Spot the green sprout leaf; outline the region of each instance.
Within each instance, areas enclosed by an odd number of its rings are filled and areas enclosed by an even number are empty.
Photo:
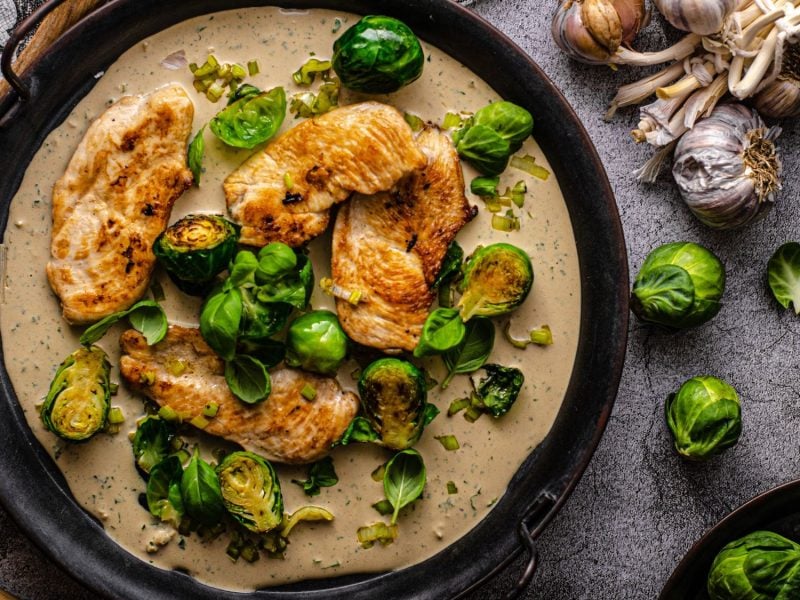
[[[273,137],[280,127],[285,117],[286,111],[286,96],[282,87],[277,87],[269,91],[258,94],[250,94],[236,100],[211,119],[210,126],[211,131],[221,140],[229,146],[240,148],[251,149]]]
[[[204,525],[213,526],[220,522],[225,511],[222,494],[219,481],[214,469],[199,456],[199,452],[196,448],[194,455],[181,477],[181,495],[186,511],[191,518]]]
[[[211,348],[224,360],[231,361],[236,353],[236,343],[242,318],[243,308],[242,295],[238,288],[224,289],[224,287],[209,295],[202,308],[199,321],[201,334]]]
[[[416,358],[444,353],[455,347],[464,339],[466,328],[457,309],[440,307],[430,313],[424,324],[418,344],[413,353]]]
[[[336,485],[339,480],[335,471],[332,458],[328,456],[312,464],[308,470],[308,480],[292,480],[292,482],[302,487],[306,495],[311,496],[319,495],[322,487],[331,487]]]
[[[248,404],[255,404],[266,400],[271,391],[271,380],[266,368],[258,359],[247,355],[238,355],[225,364],[225,378],[232,393],[239,399]]]
[[[146,473],[150,473],[154,466],[163,461],[170,453],[172,440],[175,435],[175,426],[167,421],[156,417],[151,416],[143,420],[138,426],[132,442],[134,457],[137,465]]]
[[[408,449],[398,453],[387,463],[383,481],[386,498],[391,504],[394,509],[390,525],[395,525],[400,510],[421,496],[426,482],[426,471],[424,462],[421,455],[415,449]]]
[[[493,322],[485,317],[475,317],[467,323],[465,335],[461,342],[455,347],[442,355],[448,374],[441,387],[444,389],[448,386],[454,375],[473,372],[479,369],[486,362],[493,348],[495,334]]]
[[[205,147],[203,135],[206,126],[204,125],[197,133],[189,145],[187,158],[189,168],[193,174],[194,182],[199,188],[202,171],[202,166]]]
[[[347,445],[351,443],[366,443],[378,441],[381,437],[372,427],[369,421],[363,417],[355,417],[351,422],[339,441],[336,443],[339,445]]]
[[[146,489],[146,497],[149,510],[151,514],[177,527],[185,511],[181,490],[181,483],[183,475],[183,470],[180,459],[176,456],[169,456],[161,461],[152,468]]]
[[[794,242],[788,242],[778,248],[768,262],[768,283],[774,297],[784,308],[788,308],[791,303],[796,314],[800,314],[800,243]]]
[[[126,310],[111,314],[86,329],[80,338],[80,343],[86,346],[90,346],[100,340],[110,328],[124,317],[128,317],[132,327],[144,335],[149,346],[160,342],[166,334],[168,327],[166,314],[159,304],[152,300],[144,300],[135,304]]]

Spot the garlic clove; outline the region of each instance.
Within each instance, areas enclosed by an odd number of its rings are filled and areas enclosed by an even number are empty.
[[[738,0],[654,0],[655,5],[669,23],[679,29],[701,35],[710,35],[720,32],[727,17],[733,12],[736,7]]]
[[[796,80],[779,78],[766,86],[754,99],[755,108],[763,115],[772,118],[800,117],[800,82]]]
[[[555,13],[551,27],[553,37],[557,45],[571,58],[589,64],[609,64],[623,42],[628,45],[648,20],[649,14],[645,6],[645,0],[564,0]]]

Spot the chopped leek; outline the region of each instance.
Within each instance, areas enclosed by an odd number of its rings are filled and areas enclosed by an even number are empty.
[[[108,416],[108,423],[112,425],[118,425],[124,423],[125,419],[124,415],[120,407],[111,407]]]
[[[462,126],[463,120],[461,116],[455,113],[447,112],[443,120],[442,127],[444,129],[451,129]]]
[[[371,505],[379,514],[383,516],[387,515],[392,514],[394,510],[391,504],[388,500],[384,499]]]
[[[424,127],[424,120],[418,116],[410,113],[404,113],[404,119],[415,133],[421,131]]]
[[[393,542],[398,537],[398,529],[397,525],[388,525],[382,521],[368,526],[360,527],[357,531],[357,537],[362,547],[366,549],[371,548],[377,541],[383,545],[387,545]]]
[[[492,227],[496,230],[508,232],[513,231],[518,231],[520,228],[520,222],[519,218],[515,216],[511,210],[508,210],[505,215],[492,214]]]
[[[294,512],[289,516],[284,518],[284,522],[280,531],[280,535],[284,538],[287,538],[295,526],[302,521],[333,521],[334,515],[327,510],[320,507],[312,506],[304,506]]]
[[[317,393],[316,389],[312,386],[310,384],[306,383],[302,389],[301,394],[305,399],[309,401],[313,401],[316,397]]]
[[[552,333],[548,325],[543,325],[541,328],[530,330],[530,339],[532,343],[545,346],[553,344],[553,340]]]
[[[439,441],[444,448],[448,451],[454,451],[459,449],[460,445],[457,439],[454,435],[442,435],[440,436],[435,436],[435,439]]]
[[[493,197],[497,196],[497,187],[499,183],[499,176],[490,177],[480,176],[472,180],[470,187],[470,191],[474,194],[483,197]]]
[[[448,481],[446,485],[447,487],[448,494],[452,495],[458,493],[458,490],[456,484],[452,481]]]
[[[452,401],[449,407],[447,412],[448,416],[452,416],[456,414],[462,410],[470,406],[470,400],[467,398],[461,398]]]
[[[519,170],[521,170],[535,177],[544,181],[549,178],[550,172],[546,169],[536,164],[535,158],[527,154],[524,156],[520,156],[516,155],[511,158],[510,166]]]
[[[311,85],[314,81],[317,74],[321,75],[323,79],[327,80],[332,64],[330,60],[321,60],[314,58],[310,58],[307,62],[300,67],[297,71],[293,73],[292,77],[295,83],[299,85]]]
[[[259,66],[257,60],[250,60],[247,64],[248,73],[251,77],[257,75],[260,71]]]
[[[206,404],[203,410],[203,416],[207,418],[214,418],[217,414],[219,409],[219,405],[215,402],[210,402]]]

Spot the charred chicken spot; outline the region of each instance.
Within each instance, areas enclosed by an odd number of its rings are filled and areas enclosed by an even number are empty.
[[[120,148],[126,152],[130,152],[134,149],[137,142],[139,138],[139,134],[136,132],[128,132],[123,138]]]
[[[470,208],[468,214],[468,220],[472,220],[478,213],[478,209],[477,205],[473,206],[470,206]]]
[[[325,184],[330,177],[331,173],[328,169],[315,164],[306,174],[305,179],[307,183],[317,188],[324,187]]]
[[[127,262],[125,268],[125,273],[128,275],[135,265],[135,263],[132,259],[134,249],[132,245],[129,245],[122,253],[123,257],[127,258]]]
[[[294,204],[302,201],[303,199],[302,195],[298,193],[293,193],[287,192],[283,200],[284,205]]]
[[[418,235],[417,233],[413,233],[411,239],[407,242],[406,247],[406,252],[409,252],[413,249],[416,244],[418,240]]]
[[[155,210],[152,204],[151,203],[147,203],[143,208],[141,212],[145,216],[152,216],[155,214]]]

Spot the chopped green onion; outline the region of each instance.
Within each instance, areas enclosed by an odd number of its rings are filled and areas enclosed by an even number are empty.
[[[416,115],[409,113],[404,113],[404,120],[408,123],[411,128],[413,132],[418,132],[423,129],[425,124],[423,119]]]
[[[294,186],[294,181],[290,173],[286,172],[283,177],[284,183],[287,189],[287,190],[291,190]]]
[[[295,118],[309,118],[323,114],[338,106],[338,101],[340,85],[338,78],[333,78],[321,85],[316,95],[311,92],[305,92],[294,95],[290,101],[289,112],[295,115]]]
[[[548,180],[550,173],[547,169],[536,164],[535,158],[529,155],[521,156],[516,155],[511,158],[510,165],[512,167],[527,173],[542,180]]]
[[[113,382],[109,384],[109,392],[112,396],[117,394],[119,389],[119,384],[117,383],[113,383]]]
[[[241,549],[240,557],[249,563],[253,563],[259,559],[259,554],[257,549],[255,545],[251,543],[246,543]]]
[[[468,422],[473,423],[479,419],[483,413],[479,408],[473,406],[469,406],[465,412],[464,417]]]
[[[108,422],[113,425],[118,425],[124,423],[125,419],[124,415],[120,407],[112,407],[109,412],[108,417]]]
[[[446,485],[448,494],[453,495],[451,494],[456,494],[458,491],[456,484],[452,481],[448,481]]]
[[[209,425],[209,421],[202,415],[197,415],[188,422],[193,426],[199,429],[205,429]]]
[[[198,93],[202,93],[204,94],[213,81],[205,80],[194,80],[193,85],[195,89]]]
[[[231,67],[231,75],[234,80],[243,80],[247,76],[247,72],[243,66],[238,64],[233,64]]]
[[[462,410],[470,406],[470,400],[467,398],[461,398],[452,401],[449,407],[447,412],[448,416],[452,416],[456,414]]]
[[[457,439],[454,435],[443,435],[441,436],[435,436],[435,439],[439,441],[444,448],[448,451],[454,451],[459,449],[460,445]]]
[[[389,501],[384,499],[371,505],[380,515],[387,515],[392,514],[394,509]]]
[[[323,292],[327,295],[335,297],[346,301],[353,305],[357,305],[360,301],[363,294],[361,290],[348,290],[338,285],[330,278],[325,277],[320,280],[320,286]]]
[[[237,541],[231,540],[226,549],[226,553],[233,562],[237,561],[240,555],[241,551],[241,544]]]
[[[363,549],[371,548],[376,542],[386,545],[393,542],[398,536],[398,525],[388,525],[382,521],[368,526],[360,527],[357,531],[357,537]]]
[[[515,185],[510,191],[510,197],[512,202],[520,209],[524,204],[525,195],[527,191],[527,186],[524,181],[520,180]]]
[[[217,102],[221,98],[225,91],[224,87],[215,81],[211,85],[206,92],[206,97],[212,102]]]
[[[193,63],[195,62],[188,64],[190,71],[194,74],[195,74],[199,67],[198,67],[197,63]]]
[[[175,358],[171,358],[166,361],[165,367],[168,372],[172,375],[178,377],[182,375],[186,370],[187,366],[185,362],[179,359]]]
[[[448,112],[445,116],[443,120],[442,125],[443,129],[451,129],[460,126],[463,122],[462,117],[456,113]]]
[[[213,55],[209,55],[205,63],[201,66],[196,68],[192,71],[194,76],[196,80],[204,78],[210,75],[215,75],[217,71],[219,64],[215,57]]]
[[[321,74],[324,79],[332,66],[331,60],[320,60],[315,58],[311,58],[296,71],[292,76],[295,83],[299,85],[311,85],[315,79],[317,74]]]
[[[544,325],[540,328],[534,329],[530,331],[530,339],[532,343],[545,346],[553,344],[553,340],[552,333],[548,325]]]
[[[305,399],[309,401],[313,401],[316,397],[317,393],[316,389],[312,386],[310,384],[306,383],[302,389],[301,394]]]
[[[497,187],[499,183],[499,176],[490,177],[480,176],[472,180],[470,187],[470,191],[474,194],[483,197],[493,197],[497,195]]]
[[[217,68],[216,74],[218,79],[221,79],[227,82],[232,78],[232,66],[228,63],[221,65]]]
[[[180,417],[177,411],[172,408],[168,406],[162,406],[158,411],[158,416],[166,421],[171,422],[180,422]]]
[[[371,477],[374,481],[379,482],[383,481],[386,466],[385,463],[380,465],[371,473]]]
[[[206,404],[203,410],[203,416],[210,418],[214,418],[217,414],[219,410],[219,405],[215,402],[210,402]]]
[[[248,72],[251,77],[257,75],[260,71],[259,66],[257,60],[251,60],[253,61],[248,61],[247,66]]]
[[[493,229],[506,232],[515,231],[520,230],[520,223],[519,218],[514,216],[512,211],[507,211],[505,216],[494,214],[492,216],[492,222],[491,222]]]
[[[153,279],[150,286],[150,290],[154,300],[157,302],[163,302],[165,299],[165,295],[164,290],[161,284],[157,279]]]

